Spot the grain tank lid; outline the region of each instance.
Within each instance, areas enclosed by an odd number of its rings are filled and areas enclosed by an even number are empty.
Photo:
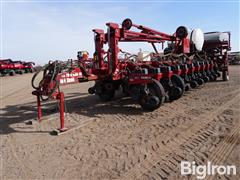
[[[230,39],[229,35],[230,36],[228,32],[207,32],[209,33],[204,33],[204,38],[205,42],[220,43],[229,42],[229,37]]]

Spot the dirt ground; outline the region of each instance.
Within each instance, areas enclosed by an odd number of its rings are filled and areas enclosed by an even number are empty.
[[[1,142],[0,159],[1,163],[0,170],[0,179],[81,179],[85,180],[92,179],[171,179],[195,179],[197,176],[180,176],[180,161],[194,161],[198,164],[205,164],[209,161],[217,165],[237,165],[237,176],[220,175],[206,177],[210,179],[240,179],[239,171],[240,157],[239,133],[240,125],[240,66],[230,66],[230,81],[226,82],[219,81],[205,84],[201,87],[186,93],[182,98],[171,103],[166,103],[158,109],[152,112],[145,112],[129,98],[122,98],[106,103],[101,102],[96,96],[87,94],[87,90],[91,83],[70,85],[63,88],[66,95],[66,126],[70,128],[68,132],[59,136],[54,136],[50,134],[52,130],[59,127],[58,107],[55,101],[44,104],[45,119],[41,122],[28,125],[24,121],[36,119],[36,98],[31,93],[32,89],[30,85],[32,74],[12,77],[1,77],[0,81],[1,91],[1,113],[0,124]]]

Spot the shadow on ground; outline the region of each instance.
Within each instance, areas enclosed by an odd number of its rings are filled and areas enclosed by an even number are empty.
[[[65,111],[68,113],[75,113],[83,116],[90,117],[100,117],[107,114],[111,115],[114,114],[122,114],[130,116],[134,116],[138,114],[142,114],[143,112],[140,106],[135,106],[133,99],[129,98],[118,96],[111,102],[101,102],[98,97],[93,95],[89,95],[86,93],[69,93],[65,99]],[[22,133],[31,133],[28,131],[18,131],[11,127],[11,125],[31,120],[36,119],[37,115],[37,109],[36,102],[30,102],[30,103],[15,105],[9,105],[1,109],[0,110],[2,111],[0,121],[0,134],[8,134],[17,132]],[[49,102],[43,102],[42,105],[43,112],[43,116],[46,116],[59,113],[58,105],[57,101],[51,101]],[[45,133],[41,131],[40,133]]]

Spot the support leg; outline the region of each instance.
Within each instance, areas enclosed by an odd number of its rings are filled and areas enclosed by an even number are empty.
[[[64,127],[64,93],[62,92],[60,92],[58,97],[59,99],[60,114],[60,127],[59,131],[62,132],[66,131],[68,129]]]
[[[41,122],[42,115],[42,111],[41,104],[40,97],[41,96],[37,95],[37,107],[38,117],[38,121]]]

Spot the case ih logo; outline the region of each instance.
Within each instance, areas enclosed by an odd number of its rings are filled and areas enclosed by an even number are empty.
[[[73,83],[78,81],[79,80],[77,79],[82,77],[82,72],[77,72],[73,73],[68,73],[61,75],[60,80],[60,84],[64,84]]]

